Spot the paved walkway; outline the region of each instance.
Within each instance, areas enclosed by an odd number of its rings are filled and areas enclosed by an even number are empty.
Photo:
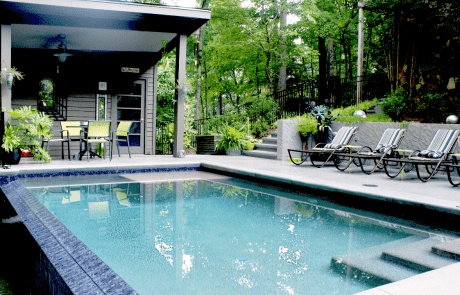
[[[157,156],[135,155],[130,160],[127,156],[115,157],[112,161],[99,159],[84,161],[54,160],[48,164],[31,162],[31,159],[22,159],[20,165],[14,166],[10,169],[0,169],[0,175],[22,173],[95,169],[118,169],[156,167],[168,167],[199,166],[226,172],[230,172],[305,186],[337,191],[351,192],[373,198],[405,203],[418,204],[441,211],[460,215],[460,187],[456,188],[450,185],[445,175],[438,175],[427,183],[421,183],[413,172],[392,180],[382,172],[378,172],[371,175],[365,175],[357,168],[350,169],[345,172],[339,171],[334,167],[315,168],[308,163],[298,166],[286,161],[269,160],[242,156],[223,156],[189,155],[184,158],[174,158],[170,156]],[[382,286],[360,293],[360,295],[412,295],[459,294],[457,280],[460,269],[460,262],[450,266],[418,275],[411,278]]]

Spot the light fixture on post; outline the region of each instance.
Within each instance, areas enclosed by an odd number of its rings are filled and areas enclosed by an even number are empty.
[[[58,57],[59,62],[63,63],[68,59],[66,58],[73,55],[71,54],[66,52],[67,48],[66,43],[65,45],[64,41],[66,37],[64,34],[60,34],[59,36],[58,34],[58,40],[59,38],[61,43],[58,46],[58,53],[52,54],[57,57]]]

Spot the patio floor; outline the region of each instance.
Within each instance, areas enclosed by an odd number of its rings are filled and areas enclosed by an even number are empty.
[[[360,169],[355,167],[344,172],[338,170],[334,167],[325,167],[319,170],[308,163],[298,166],[286,161],[281,161],[239,156],[197,155],[188,155],[184,158],[175,158],[171,156],[160,156],[134,155],[130,160],[127,156],[120,157],[115,156],[112,161],[99,159],[95,159],[79,161],[55,160],[48,164],[34,162],[29,158],[22,159],[20,164],[9,169],[0,169],[0,175],[28,172],[66,171],[74,169],[109,169],[163,167],[199,166],[215,170],[260,178],[269,181],[275,180],[287,184],[296,184],[300,187],[311,187],[335,191],[346,192],[381,200],[387,200],[392,202],[414,204],[444,212],[460,215],[460,188],[451,187],[445,175],[438,175],[427,183],[423,183],[418,180],[414,172],[392,179],[388,178],[382,171],[369,175],[363,174]],[[359,294],[370,295],[391,294],[395,295],[426,294],[458,294],[458,289],[456,275],[460,270],[460,262],[451,266],[428,272],[408,279],[369,290]]]

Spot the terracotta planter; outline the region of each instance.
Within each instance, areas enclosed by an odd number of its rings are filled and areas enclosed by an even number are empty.
[[[3,164],[14,165],[15,165],[19,164],[21,157],[21,151],[18,147],[17,149],[15,149],[11,152],[6,152],[4,150],[2,156]]]

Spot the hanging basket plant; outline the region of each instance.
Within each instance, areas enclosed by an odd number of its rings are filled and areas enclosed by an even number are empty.
[[[9,90],[11,90],[14,83],[14,79],[21,80],[23,79],[24,75],[23,73],[19,71],[14,67],[10,68],[3,68],[1,72],[1,76],[2,80],[4,77],[6,80],[7,86]],[[1,78],[0,80],[1,82]]]

